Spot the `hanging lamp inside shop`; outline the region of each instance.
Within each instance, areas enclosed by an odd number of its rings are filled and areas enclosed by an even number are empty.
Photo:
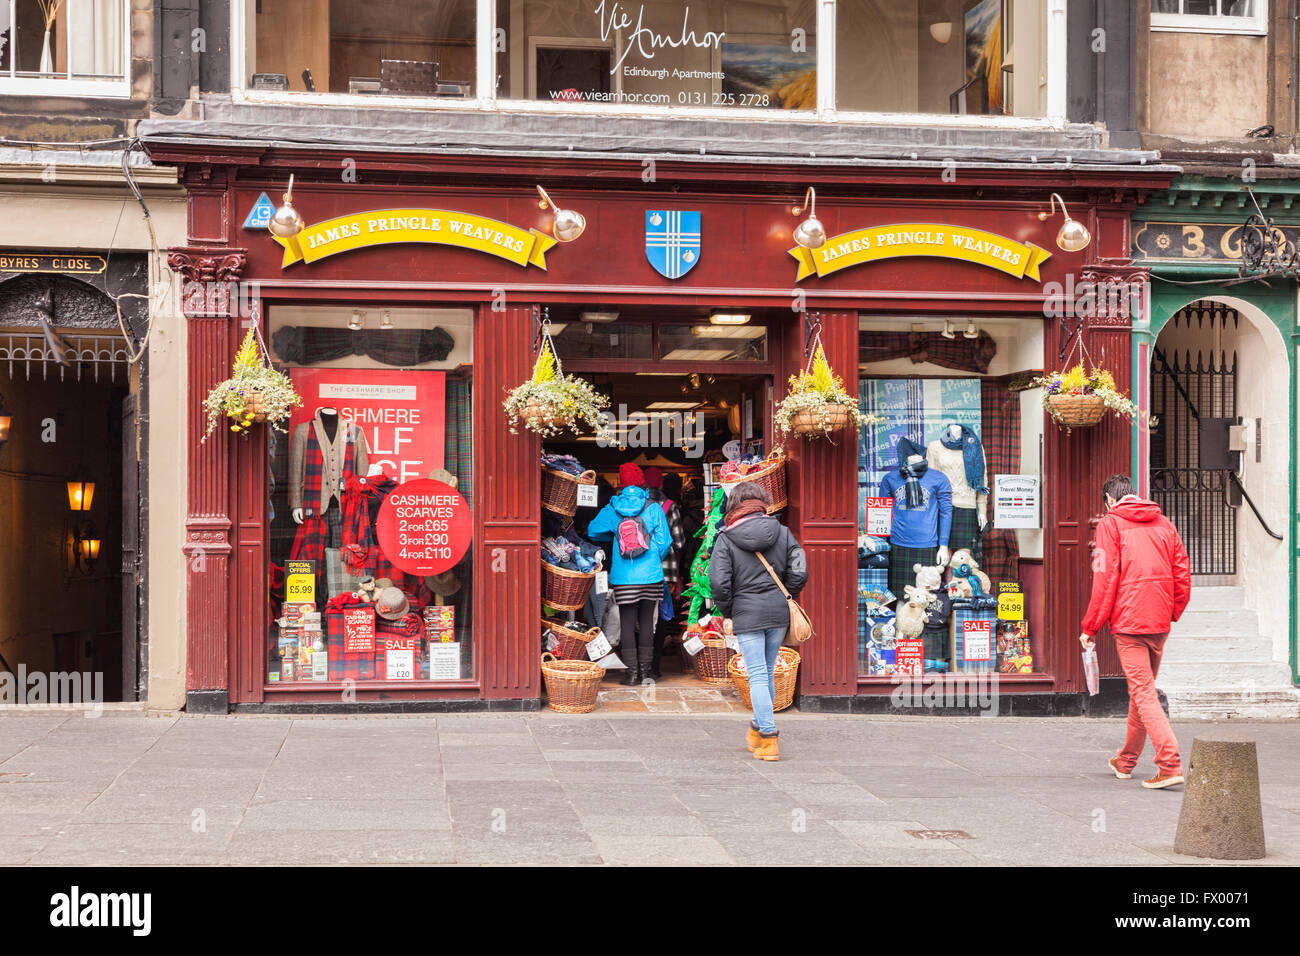
[[[1083,224],[1071,218],[1061,197],[1055,193],[1051,193],[1051,205],[1049,211],[1038,213],[1038,219],[1045,222],[1055,210],[1055,206],[1059,202],[1064,221],[1056,236],[1056,243],[1062,250],[1070,252],[1077,252],[1087,247],[1091,241],[1091,233]]]
[[[806,208],[809,213],[808,217],[793,230],[793,239],[800,246],[811,249],[819,247],[824,244],[826,237],[825,229],[821,221],[816,218],[815,207],[815,191],[813,187],[808,187],[803,204],[792,208],[793,215],[801,215]]]
[[[294,175],[291,174],[288,186],[283,196],[283,203],[273,214],[268,223],[268,228],[271,233],[282,238],[290,238],[301,232],[305,226],[304,221],[293,205],[292,198]]]
[[[554,211],[553,232],[555,239],[561,242],[571,242],[580,237],[585,229],[585,217],[573,210],[563,209],[557,207],[542,187],[538,184],[536,188],[541,198],[538,206],[542,209],[550,208]]]

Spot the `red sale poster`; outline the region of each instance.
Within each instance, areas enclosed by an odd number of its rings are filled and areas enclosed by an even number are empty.
[[[992,622],[988,620],[967,620],[962,622],[962,649],[961,658],[965,661],[991,661],[993,657],[992,630]]]
[[[896,641],[896,659],[897,665],[896,674],[900,676],[922,676],[924,668],[924,640],[920,638],[908,639],[901,638]]]
[[[348,607],[342,609],[344,629],[344,651],[349,653],[354,652],[370,652],[375,650],[375,638],[376,632],[375,611],[373,607]]]
[[[866,534],[877,537],[889,537],[891,532],[893,500],[886,497],[867,497],[866,502]]]
[[[364,430],[368,444],[370,465],[382,465],[384,473],[401,483],[427,476],[431,471],[444,466],[445,416],[445,373],[441,371],[422,371],[293,368],[289,376],[303,399],[303,405],[293,411],[290,421],[290,433],[299,424],[310,420],[320,407],[333,407]]]
[[[455,566],[469,549],[473,528],[473,518],[467,502],[454,488],[442,482],[425,479],[400,484],[385,499],[379,511],[376,529],[380,548],[389,561],[407,573],[422,576],[441,573]]]

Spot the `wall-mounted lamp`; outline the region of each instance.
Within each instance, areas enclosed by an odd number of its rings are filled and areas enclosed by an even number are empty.
[[[71,531],[70,550],[70,568],[74,573],[89,575],[93,573],[95,563],[99,557],[102,543],[94,523],[88,519],[75,525]]]
[[[380,328],[383,330],[390,330],[394,328],[391,318],[391,311],[386,309],[383,313]]]
[[[354,309],[351,317],[348,323],[348,329],[352,331],[357,331],[361,330],[364,324],[362,314],[360,310]]]
[[[68,501],[70,510],[74,512],[87,512],[91,510],[95,488],[95,483],[86,481],[70,481],[66,483]]]
[[[800,246],[811,249],[819,247],[825,242],[826,236],[824,225],[815,217],[815,191],[813,187],[808,187],[803,204],[792,208],[793,215],[801,215],[805,207],[809,212],[808,218],[793,229],[793,239]]]
[[[553,235],[559,242],[571,242],[580,237],[585,229],[585,218],[579,213],[572,210],[562,209],[556,206],[541,186],[537,184],[536,188],[541,198],[538,206],[542,209],[552,208],[554,212]]]
[[[0,394],[0,452],[8,442],[12,418],[8,411],[2,394]]]
[[[953,24],[950,20],[943,22],[937,22],[929,24],[929,32],[935,42],[942,45],[946,45],[951,39],[953,28]]]
[[[975,320],[970,320],[966,328],[963,332],[963,337],[969,339],[975,339],[979,337],[979,331],[974,321]]]
[[[272,234],[282,238],[290,238],[301,232],[305,226],[304,220],[294,207],[292,201],[292,192],[295,175],[291,174],[287,189],[283,196],[283,203],[273,214],[268,223],[268,229]]]
[[[945,319],[944,323],[944,327],[941,333],[942,337],[949,339],[955,339],[956,335],[952,327],[951,320]]]
[[[1039,221],[1046,221],[1054,211],[1058,202],[1065,220],[1056,236],[1057,245],[1064,251],[1077,252],[1087,247],[1091,241],[1091,235],[1088,229],[1081,223],[1070,217],[1063,201],[1057,193],[1051,193],[1051,205],[1048,212],[1041,212],[1037,213]]]

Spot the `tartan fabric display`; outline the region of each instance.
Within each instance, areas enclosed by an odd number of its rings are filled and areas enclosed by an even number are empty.
[[[871,626],[875,622],[868,613],[866,592],[875,591],[888,587],[888,570],[883,568],[858,568],[858,584],[857,644],[858,650],[859,674],[867,674],[867,656],[866,643],[870,635]]]
[[[981,399],[983,431],[982,436],[990,485],[995,474],[1017,474],[1020,469],[1020,395],[1010,391],[1002,381],[990,380],[982,382]],[[1018,540],[1014,529],[998,530],[991,527],[986,530],[982,544],[983,555],[977,559],[992,581],[995,593],[999,581],[1020,581],[1018,565],[1019,557]],[[990,502],[989,518],[992,525],[993,510]]]
[[[294,559],[321,560],[324,556],[324,551],[329,545],[326,538],[328,529],[323,516],[314,513],[319,505],[324,462],[313,419],[307,423],[307,440],[302,498],[305,510],[304,521],[299,527],[290,556]],[[350,423],[340,422],[340,427],[345,427],[345,453],[343,472],[345,478],[353,473],[355,468],[354,449],[354,426]],[[309,501],[313,507],[305,506]]]
[[[367,652],[359,651],[345,652],[343,616],[341,609],[323,613],[323,624],[328,652],[328,668],[330,681],[387,679],[385,641],[389,637],[403,637],[418,636],[423,632],[419,615],[412,613],[397,621],[388,621],[382,618],[376,618],[375,637],[375,650]]]
[[[948,544],[950,551],[956,551],[963,548],[971,550],[973,556],[978,563],[981,559],[981,544],[979,532],[977,509],[954,507],[949,539]]]
[[[296,365],[311,365],[355,355],[364,355],[384,364],[401,367],[445,360],[454,346],[454,338],[443,328],[364,330],[356,331],[335,328],[283,326],[272,335],[271,346],[278,359]]]
[[[473,502],[472,394],[472,384],[469,380],[449,377],[446,382],[445,449],[445,469],[458,478],[457,490],[472,508]]]
[[[982,611],[975,611],[966,606],[966,599],[956,599],[954,603],[952,619],[952,637],[953,645],[952,664],[953,670],[959,672],[988,671],[993,672],[996,668],[996,610]],[[990,656],[988,660],[982,661],[977,660],[967,661],[963,658],[963,641],[962,636],[963,624],[968,621],[987,621],[990,625]]]
[[[987,375],[991,361],[997,352],[997,345],[988,333],[982,330],[975,340],[963,338],[947,339],[939,332],[862,332],[859,338],[859,363],[863,364],[907,357],[917,364],[926,362],[948,368]]]
[[[934,566],[935,562],[937,547],[915,548],[894,546],[890,552],[890,566],[888,570],[888,586],[899,601],[906,601],[904,586],[916,586],[916,576],[914,565],[918,564]]]

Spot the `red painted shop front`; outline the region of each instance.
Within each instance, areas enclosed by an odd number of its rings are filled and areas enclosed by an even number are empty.
[[[767,324],[764,371],[780,400],[788,377],[805,365],[805,314],[818,317],[828,360],[850,391],[857,391],[864,344],[891,330],[938,329],[947,318],[960,333],[970,322],[1006,329],[1006,370],[1021,372],[1058,368],[1059,325],[1043,306],[1053,283],[1128,281],[1142,274],[1126,260],[1128,217],[1140,191],[1162,187],[1167,176],[1138,170],[962,171],[958,183],[943,183],[936,170],[659,161],[655,183],[642,182],[640,162],[356,154],[357,182],[339,183],[339,156],[307,150],[222,148],[150,142],[153,161],[178,165],[189,196],[189,246],[171,251],[170,262],[187,286],[189,388],[187,678],[191,706],[374,704],[432,707],[532,707],[542,694],[538,659],[540,439],[508,430],[501,399],[532,372],[537,315],[611,309],[628,316],[667,314],[708,318],[711,309],[753,312]],[[271,315],[334,309],[340,323],[355,307],[373,329],[384,312],[467,316],[456,336],[472,355],[472,410],[468,412],[473,482],[472,661],[456,679],[267,682],[269,505],[267,442],[218,431],[205,443],[202,399],[225,376],[243,333],[240,296],[254,301],[264,338],[274,338]],[[806,550],[811,577],[803,601],[817,626],[817,638],[805,647],[799,687],[804,709],[864,709],[894,689],[894,679],[865,673],[860,663],[858,574],[859,464],[855,435],[846,431],[834,443],[787,438],[789,503],[785,518]],[[1042,555],[1020,561],[1038,661],[1031,674],[1001,675],[1000,691],[1034,695],[1077,694],[1084,690],[1076,637],[1089,582],[1088,545],[1102,477],[1129,468],[1129,428],[1114,418],[1065,436],[1049,422],[1042,428]],[[491,251],[443,243],[367,243],[310,261],[291,261],[266,231],[242,228],[263,191],[278,205],[290,173],[295,174],[294,204],[308,225],[382,210],[439,211],[485,218],[550,236],[553,212],[539,207],[535,184],[586,219],[585,233],[530,260],[512,262],[508,238]],[[790,231],[802,217],[791,214],[809,184],[817,188],[817,214],[831,237],[892,223],[964,227],[1052,252],[1034,278],[944,255],[889,257],[798,279]],[[646,258],[647,211],[694,211],[700,214],[699,260],[676,279],[659,274]],[[1084,334],[1089,354],[1128,387],[1130,315],[1121,305],[1089,317]],[[1063,252],[1053,242],[1060,220],[1038,221],[1050,192],[1059,192],[1095,238],[1082,253]],[[726,375],[738,370],[728,362],[674,362],[658,355],[658,370]],[[1120,674],[1112,651],[1103,650],[1102,675]],[[1039,463],[1023,458],[1020,471],[1039,472]]]

